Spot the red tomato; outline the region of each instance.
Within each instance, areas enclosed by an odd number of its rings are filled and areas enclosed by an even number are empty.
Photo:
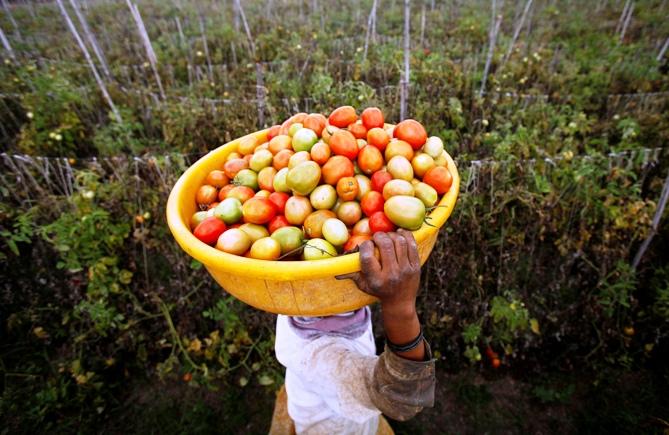
[[[394,137],[407,142],[411,145],[414,150],[416,150],[423,146],[427,140],[427,134],[425,128],[418,122],[412,119],[408,119],[397,124],[394,130],[393,135]]]
[[[435,189],[439,194],[443,194],[447,192],[450,188],[452,184],[452,176],[450,172],[447,168],[441,166],[437,166],[428,170],[425,174],[423,178],[423,182],[429,185]]]
[[[215,187],[219,189],[223,187],[229,183],[229,179],[228,178],[223,171],[217,170],[212,170],[208,175],[206,179],[206,183]]]
[[[357,115],[355,109],[351,106],[342,106],[332,111],[328,119],[328,123],[336,127],[344,128],[355,122],[357,119]]]
[[[491,362],[492,367],[496,369],[500,367],[501,363],[501,362],[499,358],[493,358]]]
[[[357,160],[358,166],[362,172],[368,175],[378,171],[383,167],[384,161],[383,157],[379,149],[374,146],[369,145],[365,145],[359,152]]]
[[[341,177],[345,177],[354,176],[355,173],[354,166],[351,160],[343,156],[332,156],[322,168],[322,176],[325,183],[335,186]]]
[[[245,186],[236,186],[227,193],[226,198],[235,198],[239,200],[242,204],[244,203],[255,195],[254,190],[249,187]]]
[[[268,199],[273,203],[278,213],[282,214],[284,213],[285,205],[287,201],[290,197],[287,193],[281,192],[274,192],[270,194]]]
[[[322,142],[318,142],[311,148],[310,153],[311,159],[320,165],[324,165],[331,156],[331,152],[330,148],[326,143]]]
[[[357,195],[359,188],[356,178],[352,177],[343,177],[338,180],[336,187],[337,194],[342,201],[350,201],[354,199]]]
[[[305,117],[303,122],[303,126],[312,130],[320,137],[323,130],[327,121],[327,120],[322,114],[312,113]]]
[[[216,201],[218,194],[218,190],[214,186],[208,185],[202,185],[198,190],[196,196],[196,200],[197,204],[203,206],[207,206],[212,203]]]
[[[356,139],[348,130],[338,130],[329,138],[329,145],[332,152],[336,155],[342,155],[352,160],[356,159],[359,149]]]
[[[387,132],[382,128],[375,127],[369,130],[367,134],[367,140],[368,144],[372,145],[379,149],[380,151],[384,151],[391,139]]]
[[[260,224],[264,224],[270,221],[276,214],[276,209],[273,203],[269,199],[260,197],[255,197],[246,201],[243,205],[242,210],[244,221],[248,223]]]
[[[374,173],[371,177],[371,186],[372,190],[382,193],[384,188],[385,184],[393,179],[392,175],[386,171],[381,170]]]
[[[347,128],[349,132],[351,132],[356,139],[366,139],[367,135],[367,128],[359,121],[356,122],[351,124],[347,127]]]
[[[275,137],[279,135],[280,130],[281,126],[279,125],[274,125],[268,129],[267,140],[270,141]]]
[[[367,240],[371,240],[373,238],[369,235],[352,235],[343,246],[344,253],[352,250],[363,242]]]
[[[289,226],[290,226],[290,224],[285,217],[286,216],[281,215],[277,215],[269,221],[268,225],[268,229],[270,233],[271,234],[278,229],[282,227]]]
[[[224,186],[219,190],[218,197],[218,201],[222,201],[226,198],[229,191],[236,187],[234,184],[229,184]]]
[[[368,130],[374,128],[383,128],[385,120],[382,112],[379,108],[375,107],[371,107],[364,110],[361,115],[362,123]]]
[[[215,244],[219,237],[226,229],[225,223],[221,220],[213,216],[204,219],[200,224],[198,224],[193,233],[199,240],[209,245]]]
[[[383,211],[383,207],[385,201],[382,194],[374,190],[372,190],[364,195],[360,202],[363,213],[368,217],[375,213],[379,211]]]
[[[225,174],[229,179],[233,179],[238,172],[243,169],[248,169],[249,165],[248,161],[242,158],[230,160],[224,164],[224,170]]]
[[[373,234],[377,232],[390,232],[395,231],[396,227],[388,218],[383,211],[379,211],[369,216],[369,227]]]

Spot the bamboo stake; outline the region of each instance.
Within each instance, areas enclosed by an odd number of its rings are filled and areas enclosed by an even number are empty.
[[[531,7],[533,0],[527,0],[526,4],[521,17],[514,31],[514,33],[504,58],[500,67],[500,69],[503,68],[506,63],[510,57],[511,53],[521,31],[524,24],[526,18]]]
[[[367,22],[367,29],[365,39],[364,52],[363,56],[363,60],[366,60],[367,56],[370,38],[373,34],[373,30],[371,30],[375,27],[377,4],[378,6],[378,0],[373,0],[372,6]]]
[[[632,2],[629,9],[621,31],[619,42],[621,43],[624,41],[624,37],[632,17],[632,15],[634,8],[634,3]]]
[[[83,53],[88,65],[92,72],[99,87],[115,118],[118,123],[122,122],[120,115],[109,94],[106,87],[97,70],[88,51],[67,12],[61,0],[56,0],[56,1],[69,29],[73,35]]]
[[[92,46],[94,54],[95,54],[102,68],[102,70],[106,78],[111,81],[112,79],[108,65],[104,56],[98,44],[97,40],[91,31],[85,18],[82,13],[78,4],[77,5],[77,0],[70,0],[71,5],[89,43]]]
[[[198,17],[199,20],[199,24],[205,57],[207,61],[208,69],[208,77],[210,82],[213,82],[213,75],[211,59],[209,53],[207,41],[205,34],[204,25],[203,19],[200,13]]]
[[[646,239],[645,239],[634,257],[632,264],[632,268],[636,270],[642,258],[649,246],[653,238],[657,233],[659,228],[659,224],[665,209],[667,202],[669,199],[669,173],[665,180],[663,188],[651,226],[650,232]]]
[[[19,30],[19,27],[12,14],[8,4],[6,0],[2,0],[2,4],[3,8],[5,11],[14,30],[14,34],[17,39],[19,42],[23,42],[23,39],[21,34]]]
[[[408,85],[410,78],[410,0],[404,0],[404,70],[401,82],[401,91],[400,114],[400,120],[404,120],[407,116],[408,92]]]
[[[492,11],[491,26],[489,34],[489,42],[488,53],[485,66],[480,90],[479,91],[479,96],[482,96],[484,92],[490,67],[494,53],[495,45],[502,19],[502,15],[497,15],[495,20],[497,5],[496,0],[492,0]]]
[[[250,45],[250,47],[254,60],[258,60],[256,58],[255,45],[252,37],[250,31],[246,17],[243,9],[240,3],[240,0],[234,0],[236,7],[237,12],[241,17],[245,32]]]
[[[656,58],[656,61],[660,62],[664,56],[665,53],[669,47],[669,36],[665,41],[661,49]]]
[[[157,59],[152,47],[151,42],[136,4],[132,4],[129,0],[125,0],[130,10],[138,30],[140,37],[145,48],[148,59],[156,80],[162,100],[166,100],[166,98],[161,79],[157,69]]]
[[[2,29],[1,27],[0,30],[0,38],[2,42],[4,48],[8,53],[11,59],[15,62],[16,62],[16,57],[14,52],[11,46]]]
[[[421,23],[420,40],[420,44],[421,48],[424,44],[424,40],[426,21],[426,13],[425,9],[426,9],[424,2],[422,5],[421,12]]]
[[[617,26],[615,30],[615,34],[621,33],[620,32],[620,30],[623,24],[627,14],[627,12],[630,6],[631,2],[631,0],[626,0],[626,2],[622,12],[619,19]]]

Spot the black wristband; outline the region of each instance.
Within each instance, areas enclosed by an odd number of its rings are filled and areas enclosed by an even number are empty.
[[[424,337],[423,334],[423,329],[421,324],[420,330],[418,335],[415,339],[408,343],[403,345],[398,345],[393,343],[389,340],[386,335],[386,344],[390,350],[396,353],[402,353],[407,352],[415,348],[422,342]]]

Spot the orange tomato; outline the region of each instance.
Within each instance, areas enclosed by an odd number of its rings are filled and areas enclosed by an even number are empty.
[[[407,119],[397,124],[393,132],[393,136],[410,144],[414,150],[416,150],[423,146],[427,140],[427,134],[425,128],[418,122],[412,119]]]
[[[341,106],[333,111],[328,118],[328,122],[332,125],[340,128],[344,128],[355,122],[358,118],[355,110],[352,106]]]
[[[310,151],[311,159],[320,165],[324,165],[331,156],[331,152],[330,148],[325,142],[319,141],[312,147]]]
[[[335,186],[341,177],[349,177],[354,176],[355,171],[352,161],[346,157],[342,156],[333,156],[323,165],[322,170],[323,180],[328,184]]]
[[[303,126],[312,130],[320,137],[322,132],[325,127],[327,120],[324,116],[325,115],[313,113],[305,117],[303,122]]]
[[[331,137],[338,129],[337,127],[327,124],[326,125],[322,132],[322,141],[329,145],[329,141]]]
[[[366,145],[359,152],[357,160],[358,166],[362,172],[369,175],[374,173],[382,168],[384,164],[384,160],[382,155],[378,148],[374,146]]]
[[[223,171],[219,170],[212,170],[208,175],[206,179],[206,183],[215,187],[219,189],[223,187],[229,183],[229,179],[228,178]]]
[[[202,185],[198,190],[196,196],[196,201],[198,205],[206,206],[217,200],[218,190],[214,186],[208,185]]]
[[[379,149],[380,151],[384,151],[391,139],[387,132],[382,128],[376,127],[369,130],[367,134],[367,140],[368,144],[372,145]]]
[[[234,184],[228,184],[224,186],[219,190],[218,197],[219,201],[223,201],[227,196],[227,193],[232,189],[236,187]]]
[[[237,146],[237,151],[243,155],[252,154],[258,145],[257,140],[254,136],[249,136],[242,138],[239,142]]]
[[[356,121],[356,122],[351,124],[347,127],[348,131],[350,131],[356,139],[366,139],[367,135],[367,129],[360,121]]]
[[[245,186],[236,186],[227,193],[226,198],[235,198],[239,200],[242,204],[253,197],[255,194],[254,190],[249,187]]]
[[[249,163],[244,159],[238,158],[226,162],[224,165],[224,170],[225,174],[229,179],[233,179],[238,172],[243,169],[247,169],[249,167]]]
[[[275,174],[276,176],[277,170],[273,167],[269,166],[269,167],[262,168],[258,174],[258,184],[260,189],[269,191],[270,192],[274,191],[273,185],[273,181]]]
[[[384,116],[382,112],[379,108],[375,107],[371,107],[364,110],[361,115],[362,123],[368,130],[374,128],[383,128],[384,124]]]
[[[282,150],[292,150],[292,138],[286,134],[286,135],[282,134],[277,136],[270,140],[268,148],[271,153],[275,155]]]
[[[271,141],[271,139],[279,135],[280,130],[281,126],[279,125],[273,125],[273,126],[269,128],[267,135],[267,140],[270,141]]]
[[[402,140],[391,140],[385,150],[385,157],[386,161],[390,161],[393,157],[399,155],[405,157],[409,161],[413,160],[414,155],[414,151],[410,144]]]
[[[308,116],[307,113],[301,112],[292,116],[289,120],[291,123],[291,125],[297,123],[303,123],[306,117]]]
[[[429,185],[435,189],[439,195],[444,194],[450,189],[453,180],[450,171],[446,168],[441,166],[437,166],[428,170],[425,174],[423,178],[423,182]]]
[[[336,190],[339,197],[343,201],[349,201],[354,200],[357,195],[359,188],[357,180],[353,177],[349,176],[350,177],[344,177],[339,179],[336,186]]]
[[[312,238],[322,238],[322,228],[323,224],[327,219],[332,218],[336,218],[336,214],[330,210],[318,210],[313,212],[305,219],[304,224],[304,229],[307,237]]]
[[[242,210],[244,221],[248,223],[261,224],[268,223],[276,214],[276,209],[273,203],[269,199],[260,197],[253,197],[244,202]]]
[[[207,210],[209,210],[216,207],[219,203],[218,200],[217,202],[213,202],[207,206]],[[143,217],[141,215],[137,216],[143,219]]]
[[[360,235],[355,235],[351,236],[348,240],[343,246],[344,253],[345,252],[351,251],[363,242],[372,239],[371,235],[367,235],[359,234]]]
[[[330,137],[329,144],[331,151],[336,155],[341,155],[353,160],[356,158],[359,150],[355,137],[348,130],[338,130]]]
[[[291,157],[295,154],[293,151],[288,149],[284,149],[275,154],[272,163],[273,166],[277,171],[285,167],[287,167]]]

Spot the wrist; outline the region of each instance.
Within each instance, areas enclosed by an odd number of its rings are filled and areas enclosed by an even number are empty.
[[[384,321],[387,320],[407,321],[417,317],[415,301],[382,301],[381,303],[382,313]]]

